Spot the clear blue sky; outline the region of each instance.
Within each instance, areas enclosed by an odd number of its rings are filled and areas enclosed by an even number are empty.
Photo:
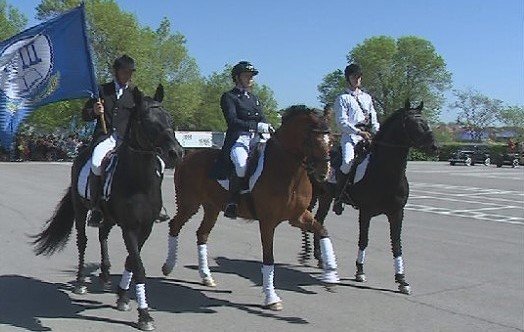
[[[367,38],[379,35],[386,35],[396,38],[407,35],[414,35],[430,41],[445,60],[448,70],[453,74],[453,89],[473,88],[490,97],[500,99],[509,104],[524,105],[524,0],[489,1],[471,0],[393,0],[365,1],[269,0],[263,1],[199,0],[168,1],[164,0],[117,0],[121,8],[136,15],[141,24],[156,28],[163,17],[170,18],[173,29],[185,35],[189,52],[196,59],[202,74],[206,76],[215,71],[221,71],[226,63],[233,64],[240,60],[249,60],[261,71],[256,80],[272,88],[280,108],[300,103],[319,107],[317,86],[326,74],[345,67],[347,52]],[[34,18],[39,0],[6,0],[29,17],[29,26],[39,22]],[[457,117],[444,106],[443,121],[452,121]]]

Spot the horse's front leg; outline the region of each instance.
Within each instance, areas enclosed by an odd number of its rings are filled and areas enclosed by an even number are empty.
[[[366,282],[367,279],[364,270],[365,257],[369,239],[369,230],[371,215],[364,210],[362,208],[359,212],[359,231],[358,252],[356,262],[356,267],[355,280],[358,282]]]
[[[197,237],[198,262],[199,268],[199,274],[202,279],[202,283],[206,286],[212,287],[216,287],[216,284],[211,274],[211,272],[208,266],[208,256],[207,245],[208,237],[216,222],[220,211],[211,205],[206,204],[204,207],[204,216],[202,221],[196,233]]]
[[[273,248],[274,234],[276,223],[260,220],[259,224],[261,240],[263,252],[263,264],[261,270],[263,278],[263,291],[265,296],[264,307],[275,311],[279,311],[283,309],[282,301],[276,293],[273,282],[274,278],[274,263]]]
[[[152,227],[152,223],[139,232],[136,230],[122,229],[123,236],[125,245],[129,255],[126,260],[125,268],[117,293],[118,297],[117,302],[117,309],[128,309],[130,308],[119,304],[126,300],[127,290],[132,276],[135,282],[136,295],[136,299],[138,306],[138,327],[140,330],[149,331],[154,329],[153,320],[149,313],[148,305],[146,299],[146,291],[145,287],[146,279],[145,270],[140,255],[140,251],[151,231]]]
[[[99,230],[99,239],[101,254],[101,272],[99,276],[102,285],[105,290],[111,289],[110,272],[111,265],[108,252],[108,239],[109,233],[113,225],[108,226],[109,222],[103,222]]]
[[[321,224],[317,222],[310,211],[306,210],[299,218],[289,220],[290,224],[295,227],[298,227],[304,230],[310,231],[320,238],[319,242],[320,246],[323,268],[324,271],[322,277],[322,281],[328,284],[335,284],[340,282],[337,271],[337,265],[332,243],[328,235],[327,229]]]
[[[407,294],[411,294],[411,288],[409,284],[405,279],[404,266],[402,254],[401,233],[402,227],[402,223],[404,214],[403,207],[394,213],[387,215],[390,226],[390,236],[393,256],[394,260],[395,276],[395,282],[398,283],[398,288],[401,293]]]
[[[317,211],[315,215],[315,219],[322,225],[324,225],[325,219],[330,209],[331,204],[333,200],[333,198],[331,194],[326,188],[319,197],[319,205]],[[323,264],[320,246],[320,238],[317,234],[314,237],[314,256],[318,261],[318,266],[322,268]],[[324,185],[327,186],[327,184]]]

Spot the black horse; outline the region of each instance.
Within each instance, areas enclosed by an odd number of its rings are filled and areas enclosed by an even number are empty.
[[[411,289],[405,278],[401,242],[401,233],[404,210],[409,194],[409,187],[406,175],[407,157],[411,147],[417,148],[429,153],[435,153],[437,148],[433,134],[427,122],[422,116],[423,103],[412,109],[408,100],[403,108],[395,111],[382,125],[380,130],[374,138],[370,148],[371,156],[364,178],[355,184],[347,186],[345,194],[349,196],[359,211],[359,251],[356,263],[355,281],[366,282],[363,266],[365,258],[365,250],[368,245],[368,233],[371,218],[382,214],[387,216],[390,226],[390,236],[395,268],[395,280],[401,293],[411,294]],[[312,210],[318,201],[319,205],[315,217],[320,223],[324,222],[334,197],[335,189],[333,183],[313,183],[314,193],[310,206]],[[308,234],[303,234],[303,250],[299,257],[301,261],[308,259],[311,252]],[[321,265],[318,242],[315,237],[314,255]]]
[[[171,117],[162,107],[160,103],[163,97],[163,90],[160,85],[153,99],[143,96],[138,89],[133,90],[135,108],[130,120],[126,138],[117,149],[116,155],[117,161],[112,180],[110,198],[101,205],[104,215],[104,221],[99,231],[99,238],[102,252],[101,279],[108,283],[110,263],[108,255],[107,240],[110,229],[116,224],[121,227],[124,241],[128,254],[125,264],[125,268],[118,290],[117,309],[122,310],[130,310],[127,292],[131,278],[135,281],[139,315],[138,327],[143,330],[154,330],[153,320],[149,314],[145,293],[145,271],[140,255],[141,249],[151,232],[153,224],[162,207],[161,186],[162,178],[160,157],[167,162],[167,166],[173,166],[182,155],[183,150],[175,138],[171,125]],[[86,233],[86,217],[89,207],[89,202],[80,196],[77,189],[78,177],[83,166],[89,158],[90,149],[85,149],[73,162],[70,186],[43,231],[34,237],[35,254],[50,255],[64,247],[74,224],[77,231],[77,243],[79,258],[75,293],[82,294],[86,292],[84,269],[84,258],[87,240]]]

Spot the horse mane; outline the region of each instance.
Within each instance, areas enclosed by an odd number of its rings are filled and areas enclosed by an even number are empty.
[[[282,115],[282,125],[289,122],[295,117],[298,115],[303,114],[312,114],[319,118],[323,116],[324,112],[322,110],[314,108],[310,108],[304,105],[294,105],[285,109],[280,112]]]
[[[374,139],[375,140],[380,140],[384,134],[391,125],[393,123],[400,117],[402,116],[405,110],[404,108],[400,108],[394,112],[381,124],[380,129],[376,135]]]

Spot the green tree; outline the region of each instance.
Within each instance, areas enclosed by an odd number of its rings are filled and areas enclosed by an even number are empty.
[[[461,124],[470,134],[472,140],[481,141],[483,131],[489,126],[493,124],[498,118],[503,105],[501,100],[490,98],[473,89],[468,89],[464,90],[453,90],[456,100],[449,106],[458,110],[458,117],[457,122]]]
[[[197,128],[201,128],[205,130],[214,130],[225,131],[227,126],[220,107],[220,99],[223,93],[229,90],[234,86],[231,77],[232,65],[225,65],[221,72],[214,72],[209,77],[204,80],[204,85],[202,91],[202,101],[200,107],[195,113],[194,124]],[[266,85],[260,85],[255,82],[253,89],[253,93],[257,95],[259,98],[269,122],[275,126],[280,123],[280,118],[277,109],[277,103],[274,97],[273,91]]]
[[[27,23],[27,18],[16,8],[9,4],[8,4],[6,0],[0,0],[0,41],[7,39],[23,30]]]
[[[371,94],[374,100],[376,110],[381,118],[386,117],[395,110],[403,105],[406,99],[414,101],[424,101],[425,106],[424,111],[426,116],[432,121],[437,121],[444,100],[443,92],[449,88],[451,83],[451,74],[447,71],[444,59],[438,54],[430,42],[419,37],[407,36],[396,39],[386,36],[376,36],[366,40],[352,49],[347,56],[348,62],[357,62],[362,68],[364,73],[363,80],[363,88]],[[342,72],[339,70],[326,75],[319,87],[319,100],[325,103],[334,101],[333,96],[345,88]]]
[[[520,105],[511,105],[513,106],[508,106],[502,109],[499,113],[498,118],[504,125],[524,129],[524,106]]]

